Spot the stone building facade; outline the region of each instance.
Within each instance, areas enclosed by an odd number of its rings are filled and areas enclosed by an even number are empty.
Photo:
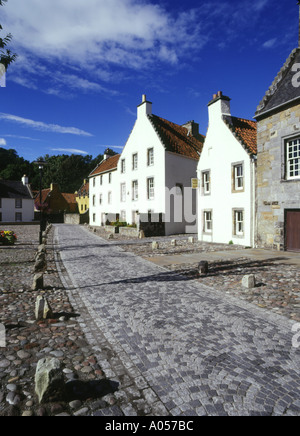
[[[271,248],[279,250],[300,251],[300,48],[296,48],[291,54],[258,107],[255,117],[257,122],[257,223],[256,246],[266,248]]]

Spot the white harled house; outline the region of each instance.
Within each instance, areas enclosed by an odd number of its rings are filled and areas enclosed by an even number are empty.
[[[118,216],[120,221],[124,221],[130,224],[136,223],[141,214],[152,214],[157,220],[157,214],[163,214],[165,223],[164,230],[166,235],[189,232],[192,225],[195,232],[196,211],[193,212],[191,179],[195,178],[199,156],[202,150],[204,140],[204,136],[199,134],[199,125],[192,121],[182,126],[171,122],[152,114],[152,104],[144,94],[142,102],[137,109],[137,118],[131,133],[121,154],[102,162],[90,175],[90,198],[92,202],[90,209],[90,223],[94,225],[104,225],[104,212],[114,213]],[[110,198],[110,204],[106,203]]]
[[[213,96],[213,100],[208,104],[209,110],[209,125],[205,142],[198,166],[199,187],[198,192],[198,238],[202,241],[217,243],[233,243],[239,245],[254,246],[255,220],[255,184],[256,170],[257,136],[256,122],[231,116],[230,99],[220,92]]]

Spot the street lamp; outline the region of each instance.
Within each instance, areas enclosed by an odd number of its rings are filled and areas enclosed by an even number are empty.
[[[41,159],[38,160],[34,162],[34,163],[38,165],[39,170],[40,174],[40,191],[39,195],[40,201],[40,224],[39,243],[41,246],[42,242],[43,224],[43,217],[42,198],[42,176],[44,167],[47,165],[47,162],[41,158]]]

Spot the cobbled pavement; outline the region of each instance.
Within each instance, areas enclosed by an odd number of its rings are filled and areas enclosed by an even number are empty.
[[[178,273],[166,270],[118,247],[78,226],[56,225],[55,230],[57,264],[72,303],[82,315],[81,325],[107,377],[119,383],[119,392],[115,393],[125,415],[175,416],[232,415],[246,416],[253,415],[300,416],[300,351],[295,344],[295,322],[205,286]]]

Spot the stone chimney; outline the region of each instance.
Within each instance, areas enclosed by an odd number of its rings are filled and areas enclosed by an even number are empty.
[[[108,159],[108,158],[113,156],[114,155],[113,151],[108,148],[104,151],[103,159],[104,161]]]
[[[59,192],[59,185],[55,183],[51,183],[50,187],[50,191],[53,192]]]
[[[142,103],[138,106],[137,111],[137,117],[139,118],[142,116],[152,115],[152,103],[148,101],[145,94],[143,94],[142,97]]]
[[[223,95],[222,91],[217,92],[219,93],[213,95],[213,99],[210,101],[208,105],[209,109],[209,120],[210,122],[214,120],[222,118],[225,115],[230,117],[231,115],[231,110],[230,103],[231,99],[228,97]]]
[[[199,124],[194,122],[194,120],[190,121],[188,121],[188,122],[182,125],[182,127],[186,128],[188,132],[187,131],[187,136],[191,136],[196,137],[196,138],[200,136],[199,131]]]

